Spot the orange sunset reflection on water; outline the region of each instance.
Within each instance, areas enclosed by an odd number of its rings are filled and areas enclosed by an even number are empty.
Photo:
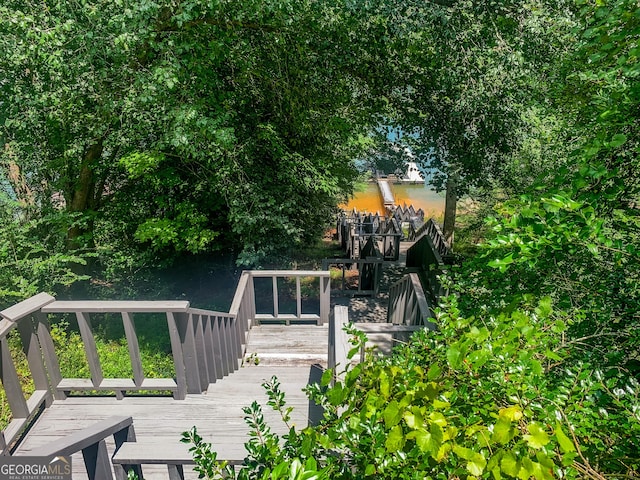
[[[430,187],[423,184],[395,183],[389,180],[389,184],[394,195],[396,204],[401,206],[404,205],[408,206],[413,205],[416,210],[422,208],[425,213],[425,217],[442,217],[444,209],[445,201],[444,192],[440,193],[433,192]],[[356,192],[354,197],[345,205],[341,207],[348,211],[354,208],[360,211],[373,213],[377,212],[384,213],[384,207],[378,186],[375,182],[366,183],[366,188],[362,191]]]

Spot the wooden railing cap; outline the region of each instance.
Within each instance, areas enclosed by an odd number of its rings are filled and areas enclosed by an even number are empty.
[[[46,293],[40,293],[12,306],[0,312],[0,316],[12,322],[14,322],[32,313],[41,309],[42,307],[55,301],[54,297]]]
[[[42,312],[49,313],[80,312],[90,313],[133,312],[155,313],[158,312],[187,312],[191,303],[187,301],[113,301],[91,300],[84,300],[80,301],[56,301],[49,304],[42,308]]]

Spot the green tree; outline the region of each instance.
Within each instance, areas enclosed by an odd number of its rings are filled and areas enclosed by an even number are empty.
[[[129,207],[133,210],[120,230],[127,239],[133,226],[135,238],[159,250],[204,251],[222,238],[244,250],[244,261],[255,261],[279,247],[291,247],[317,234],[340,197],[349,192],[356,173],[349,160],[363,150],[357,136],[365,132],[368,107],[363,74],[348,71],[359,62],[342,49],[348,36],[334,6],[304,1],[243,3],[241,7],[233,3],[93,1],[71,3],[42,1],[6,2],[0,10],[3,103],[0,115],[4,128],[3,164],[23,202],[36,203],[39,209],[62,209],[69,214],[69,247],[93,246],[98,232],[119,230],[95,226]]]

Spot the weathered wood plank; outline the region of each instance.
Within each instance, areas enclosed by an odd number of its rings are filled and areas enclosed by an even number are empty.
[[[6,336],[0,339],[0,372],[2,383],[4,387],[7,400],[9,404],[13,418],[18,419],[28,417],[30,413],[19,381]]]
[[[235,295],[230,308],[229,313],[236,316],[242,304],[245,300],[244,297],[248,287],[249,283],[254,283],[251,279],[251,273],[247,271],[243,271],[239,280]]]
[[[133,418],[130,416],[112,416],[86,428],[77,431],[63,438],[54,444],[50,444],[41,448],[30,451],[28,455],[41,456],[70,455],[90,446],[109,436],[113,435],[124,429],[128,429],[133,423]]]
[[[206,316],[202,315],[193,315],[193,322],[196,356],[199,368],[201,391],[206,390],[209,383],[209,365],[207,356],[204,336]]]
[[[0,322],[0,337],[6,337],[7,334],[16,327],[16,323],[11,321],[7,319],[1,319]]]
[[[215,317],[210,317],[207,332],[207,336],[209,339],[209,353],[212,359],[215,369],[215,379],[222,379],[224,375],[224,366],[220,334],[220,324],[223,317],[217,316]],[[216,380],[210,380],[210,383],[214,383]]]
[[[385,323],[358,323],[354,325],[357,329],[365,333],[388,333],[413,332],[424,329],[426,327],[419,325],[404,325]]]
[[[144,465],[159,464],[176,464],[187,465],[194,464],[193,455],[189,451],[190,445],[178,442],[168,442],[164,443],[152,442],[124,443],[113,458],[113,462],[117,464],[140,464]],[[237,454],[237,450],[232,449],[227,453],[219,448],[225,444],[221,444],[217,451],[219,459],[223,459],[234,465],[242,465],[245,457]]]
[[[255,278],[266,277],[298,277],[305,277],[309,276],[314,277],[320,277],[322,278],[329,277],[330,272],[326,271],[310,270],[253,270],[249,273]]]
[[[30,314],[39,310],[46,305],[55,301],[54,297],[46,293],[40,293],[32,297],[10,307],[0,312],[0,316],[10,321],[14,322]]]
[[[94,385],[97,386],[101,383],[104,377],[101,368],[100,361],[94,336],[89,317],[83,311],[76,311],[76,316],[81,336],[84,346],[86,356],[91,375],[91,379]]]
[[[213,383],[216,381],[217,377],[214,353],[214,344],[212,334],[211,324],[215,321],[215,317],[207,316],[201,316],[202,341],[204,350],[204,356],[206,357],[207,371],[208,376],[207,383]]]
[[[44,313],[59,313],[74,312],[97,313],[113,313],[128,312],[132,313],[139,312],[143,313],[166,312],[186,312],[189,308],[189,301],[102,301],[84,300],[82,301],[55,301],[41,308]]]
[[[299,320],[302,316],[302,304],[301,283],[301,277],[296,277],[296,316]]]
[[[49,375],[49,379],[53,388],[53,397],[60,400],[65,398],[65,394],[60,390],[56,388],[62,379],[59,363],[56,353],[50,330],[50,325],[46,314],[37,311],[34,315],[37,322],[37,328],[36,328],[45,366]]]
[[[260,320],[260,323],[265,322],[282,322],[289,321],[288,325],[292,321],[300,320],[302,322],[307,322],[316,323],[321,326],[320,320],[322,319],[322,316],[317,314],[301,314],[299,318],[296,314],[281,314],[277,317],[271,314],[256,314],[255,317],[256,319]]]
[[[321,325],[329,321],[330,309],[330,281],[329,272],[327,271],[327,275],[322,277],[320,280],[321,287],[320,292],[320,317],[317,322],[318,325]]]
[[[174,313],[172,312],[168,312],[166,313],[173,359],[175,368],[177,388],[175,395],[175,399],[184,399],[187,392],[187,384],[185,371],[184,358],[182,352],[182,344],[179,331]]]
[[[113,479],[111,468],[111,464],[105,441],[102,440],[97,443],[82,449],[82,453],[89,480],[108,480]]]
[[[132,370],[135,384],[139,386],[144,380],[144,376],[140,351],[139,344],[136,332],[134,320],[129,312],[121,312],[125,334],[127,341]]]
[[[273,306],[273,315],[278,318],[279,308],[279,303],[278,286],[277,277],[275,276],[273,277],[272,278],[272,284]]]
[[[200,368],[197,356],[194,329],[194,316],[189,313],[184,314],[176,313],[175,316],[180,337],[181,348],[185,371],[187,389],[187,393],[191,394],[202,393],[203,389],[200,383]]]
[[[43,391],[48,391],[50,387],[46,372],[37,336],[35,330],[33,321],[30,319],[24,319],[18,322],[18,328],[22,343],[22,347],[27,359],[31,376],[33,380],[35,389]],[[52,401],[51,397],[48,402]]]
[[[334,313],[329,323],[328,368],[334,370],[334,379],[338,379],[342,377],[338,372],[342,371],[349,361],[347,355],[350,348],[347,335],[342,328],[348,324],[348,307],[344,306],[335,306]]]
[[[97,386],[89,379],[64,378],[56,385],[59,390],[67,392],[74,391],[135,391],[140,390],[177,391],[177,383],[172,379],[159,379],[145,378],[140,385],[136,385],[132,379],[124,378],[106,378]]]

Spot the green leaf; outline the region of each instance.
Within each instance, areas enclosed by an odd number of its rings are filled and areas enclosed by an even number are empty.
[[[626,135],[622,134],[615,134],[609,143],[609,146],[615,148],[619,147],[626,143],[627,139]]]
[[[520,470],[520,464],[517,460],[515,455],[510,451],[506,451],[500,463],[500,467],[503,472],[508,475],[512,477],[516,477]]]
[[[506,444],[516,436],[517,432],[514,426],[508,419],[504,418],[500,418],[496,423],[493,430],[492,439],[494,441],[502,444]]]
[[[507,421],[511,422],[519,421],[523,416],[521,406],[515,405],[510,407],[499,409],[499,418],[509,420]]]
[[[555,426],[555,435],[561,450],[564,453],[574,452],[576,450],[574,444],[563,431],[561,426],[558,421]]]
[[[422,430],[417,431],[415,436],[416,442],[421,452],[428,454],[435,458],[443,442],[443,430],[438,424],[431,424],[430,431]]]
[[[530,434],[522,436],[527,442],[529,446],[536,449],[540,449],[549,443],[549,437],[541,425],[535,422],[531,422],[527,427]]]
[[[458,369],[462,361],[462,353],[455,344],[449,347],[446,354],[449,365],[454,369]]]
[[[403,415],[399,405],[397,401],[393,400],[386,406],[383,412],[383,416],[385,424],[387,428],[397,425],[401,420]]]
[[[475,476],[479,476],[483,473],[487,463],[485,458],[482,452],[476,452],[468,448],[456,445],[452,448],[456,454],[465,460],[467,460],[466,468],[471,474]]]
[[[385,444],[386,449],[390,452],[394,452],[402,449],[404,445],[405,440],[401,426],[397,425],[392,428],[387,437]]]

